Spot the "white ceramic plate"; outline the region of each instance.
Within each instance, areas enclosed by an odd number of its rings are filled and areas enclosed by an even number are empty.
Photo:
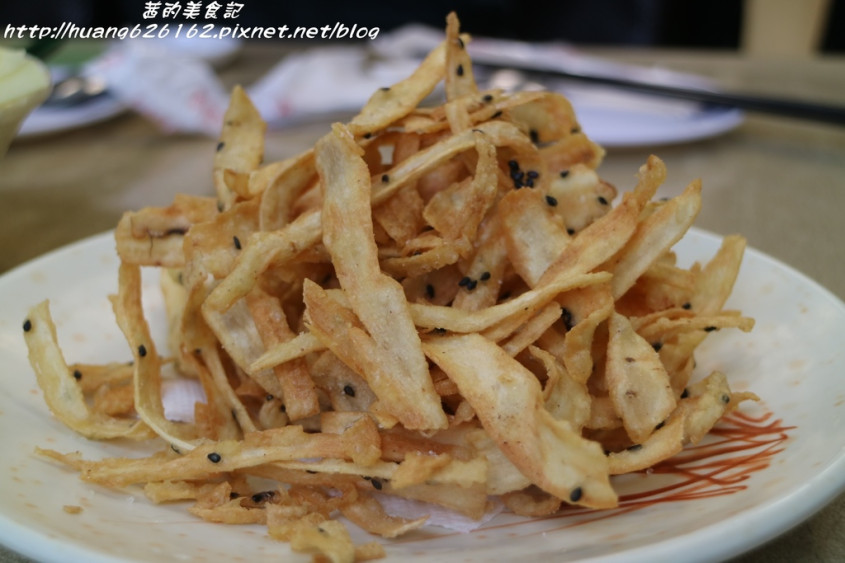
[[[737,109],[715,106],[578,81],[548,78],[539,87],[561,92],[570,100],[583,130],[592,140],[607,148],[649,146],[688,142],[708,138],[728,132],[739,125],[744,119],[744,114]],[[474,61],[491,64],[501,68],[532,69],[627,80],[655,85],[715,91],[716,86],[705,77],[671,70],[657,66],[644,66],[624,64],[585,54],[569,45],[556,43],[540,44],[485,38],[477,38],[469,44],[468,49]],[[524,76],[531,81],[530,73]]]
[[[564,79],[545,78],[540,82],[532,81],[531,75],[523,72],[504,69],[490,74],[487,87],[504,89],[553,90],[561,93],[571,102],[582,130],[595,142],[608,148],[652,146],[690,142],[724,134],[740,125],[744,119],[744,113],[738,109],[701,103]],[[685,88],[713,89],[712,83],[702,77],[655,68],[641,68],[632,66],[614,65],[620,75],[633,81]],[[600,65],[596,71],[598,76],[608,76],[612,70],[603,67],[612,64],[569,54],[573,61]],[[569,69],[563,64],[563,70]]]
[[[474,533],[457,534],[433,526],[386,545],[389,557],[398,561],[582,560],[647,561],[704,561],[725,559],[775,536],[812,514],[845,488],[845,356],[840,336],[845,332],[845,304],[802,275],[758,252],[748,251],[730,306],[758,319],[752,334],[724,330],[711,334],[698,355],[698,375],[720,368],[728,374],[735,388],[755,390],[763,399],[762,405],[745,411],[758,419],[738,423],[746,429],[729,443],[746,448],[727,456],[734,462],[717,465],[719,481],[700,479],[674,492],[702,498],[658,502],[639,507],[629,500],[625,509],[608,513],[578,513],[533,521],[502,514]],[[27,362],[21,327],[28,307],[49,296],[67,361],[126,360],[130,355],[112,320],[106,294],[116,291],[116,260],[110,233],[63,248],[0,277],[0,362],[4,371],[0,383],[0,544],[43,561],[259,561],[289,557],[288,546],[270,540],[261,526],[222,526],[197,521],[180,505],[152,506],[138,490],[116,492],[81,482],[75,473],[33,456],[35,445],[97,458],[109,455],[142,455],[143,446],[91,442],[76,436],[48,415]],[[709,258],[719,245],[719,238],[694,229],[677,247],[683,262]],[[622,494],[658,488],[673,477],[654,472],[617,481]],[[162,334],[161,302],[152,290],[147,301],[154,332]],[[80,514],[65,513],[64,505],[83,507]],[[705,448],[711,455],[722,435]],[[147,277],[146,289],[154,290],[154,277]],[[358,540],[369,540],[364,534],[353,533]],[[645,500],[662,500],[655,492]],[[298,555],[286,560],[309,560]]]
[[[726,133],[740,125],[744,119],[744,113],[737,109],[703,104],[598,87],[563,82],[557,89],[570,99],[583,130],[592,140],[607,148],[653,146],[688,142],[710,138]]]

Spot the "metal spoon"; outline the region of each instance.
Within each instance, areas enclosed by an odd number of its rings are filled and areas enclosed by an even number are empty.
[[[68,107],[82,104],[104,95],[107,91],[107,85],[104,80],[95,76],[75,75],[71,75],[55,83],[50,94],[43,104],[44,107]]]

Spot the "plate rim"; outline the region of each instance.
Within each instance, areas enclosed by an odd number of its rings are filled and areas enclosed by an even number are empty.
[[[607,554],[584,558],[579,561],[619,561],[621,556],[626,561],[650,561],[679,554],[681,548],[692,561],[709,561],[738,555],[748,552],[781,535],[806,520],[839,497],[845,490],[845,447],[832,457],[826,466],[813,473],[799,486],[785,493],[757,504],[753,508],[739,516],[732,516],[694,531],[643,545],[629,548],[617,554]],[[98,563],[116,559],[84,545],[49,537],[44,533],[16,522],[5,513],[0,512],[0,545],[23,556],[46,561],[67,560],[68,556]],[[109,239],[113,240],[114,230],[107,230],[60,246],[0,274],[0,290],[15,283],[16,279],[62,255],[74,252],[91,252],[104,250]],[[787,275],[836,308],[835,317],[845,319],[845,302],[823,285],[777,258],[749,246],[745,254]],[[688,232],[709,245],[717,245],[725,236],[693,226]],[[742,518],[742,525],[753,530],[744,534],[734,533],[738,517]],[[790,510],[775,510],[778,505],[785,505]],[[541,558],[550,553],[539,553]],[[120,561],[137,561],[125,558]]]

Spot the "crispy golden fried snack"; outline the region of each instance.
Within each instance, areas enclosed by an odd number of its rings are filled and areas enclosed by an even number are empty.
[[[233,90],[212,171],[217,199],[177,195],[172,205],[125,213],[115,232],[120,265],[113,312],[131,350],[131,363],[65,363],[46,302],[34,307],[23,325],[31,362],[48,407],[61,422],[89,439],[158,439],[164,446],[155,456],[84,460],[80,456],[38,449],[40,454],[77,469],[86,481],[113,487],[141,485],[152,502],[191,502],[190,513],[209,522],[266,524],[269,535],[322,561],[361,561],[385,556],[379,543],[356,546],[336,514],[377,536],[394,538],[425,525],[427,515],[404,519],[386,513],[380,494],[422,500],[480,520],[495,495],[515,514],[545,517],[568,503],[601,510],[618,504],[611,476],[646,469],[701,439],[723,415],[755,395],[732,392],[723,373],[693,379],[695,349],[713,329],[751,330],[754,321],[724,307],[739,270],[745,243],[740,236],[728,236],[712,261],[681,269],[671,249],[691,225],[701,205],[701,182],[695,181],[675,199],[653,201],[667,170],[654,155],[640,168],[635,188],[620,194],[597,171],[605,152],[583,132],[567,99],[552,92],[479,92],[456,15],[449,15],[445,39],[406,80],[378,91],[348,124],[336,124],[307,152],[263,164],[265,125],[242,89]],[[140,266],[159,266],[168,326],[169,356],[155,347],[142,305]],[[161,385],[168,372],[201,383],[206,399],[196,404],[192,423],[166,419]],[[441,105],[420,106],[442,80],[446,97]]]
[[[368,382],[384,409],[407,428],[413,430],[434,430],[446,427],[447,421],[430,378],[417,331],[401,286],[397,281],[381,272],[378,260],[378,250],[374,237],[370,206],[371,192],[370,175],[351,134],[341,126],[335,126],[330,134],[317,143],[317,167],[323,192],[323,242],[329,252],[338,281],[351,306],[352,313],[358,318],[366,332],[351,326],[348,337],[351,345],[371,358],[370,369],[359,374]]]

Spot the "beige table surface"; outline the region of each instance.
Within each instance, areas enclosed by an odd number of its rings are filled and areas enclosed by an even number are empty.
[[[610,150],[599,172],[622,190],[631,187],[636,170],[650,152],[665,160],[670,174],[661,195],[675,195],[693,178],[704,179],[704,204],[696,226],[721,234],[740,232],[748,237],[750,245],[782,261],[821,283],[840,298],[845,298],[845,158],[845,127],[751,114],[738,129],[717,138],[679,145]],[[168,204],[176,192],[211,194],[210,171],[215,142],[204,138],[162,135],[154,126],[138,116],[127,114],[102,124],[54,136],[16,142],[0,165],[0,274],[51,249],[112,228],[125,209]],[[752,92],[810,98],[845,104],[845,58],[802,60],[747,60],[730,53],[659,51],[626,51],[598,49],[598,53],[637,63],[656,64],[712,76],[725,86]],[[773,541],[736,559],[743,562],[802,561],[845,561],[845,495],[840,495],[818,514]],[[326,129],[326,123],[311,123],[268,134],[267,160],[289,156],[311,145]],[[283,56],[279,48],[266,46],[250,47],[223,75],[225,81],[249,83]],[[28,560],[0,548],[0,562]]]

